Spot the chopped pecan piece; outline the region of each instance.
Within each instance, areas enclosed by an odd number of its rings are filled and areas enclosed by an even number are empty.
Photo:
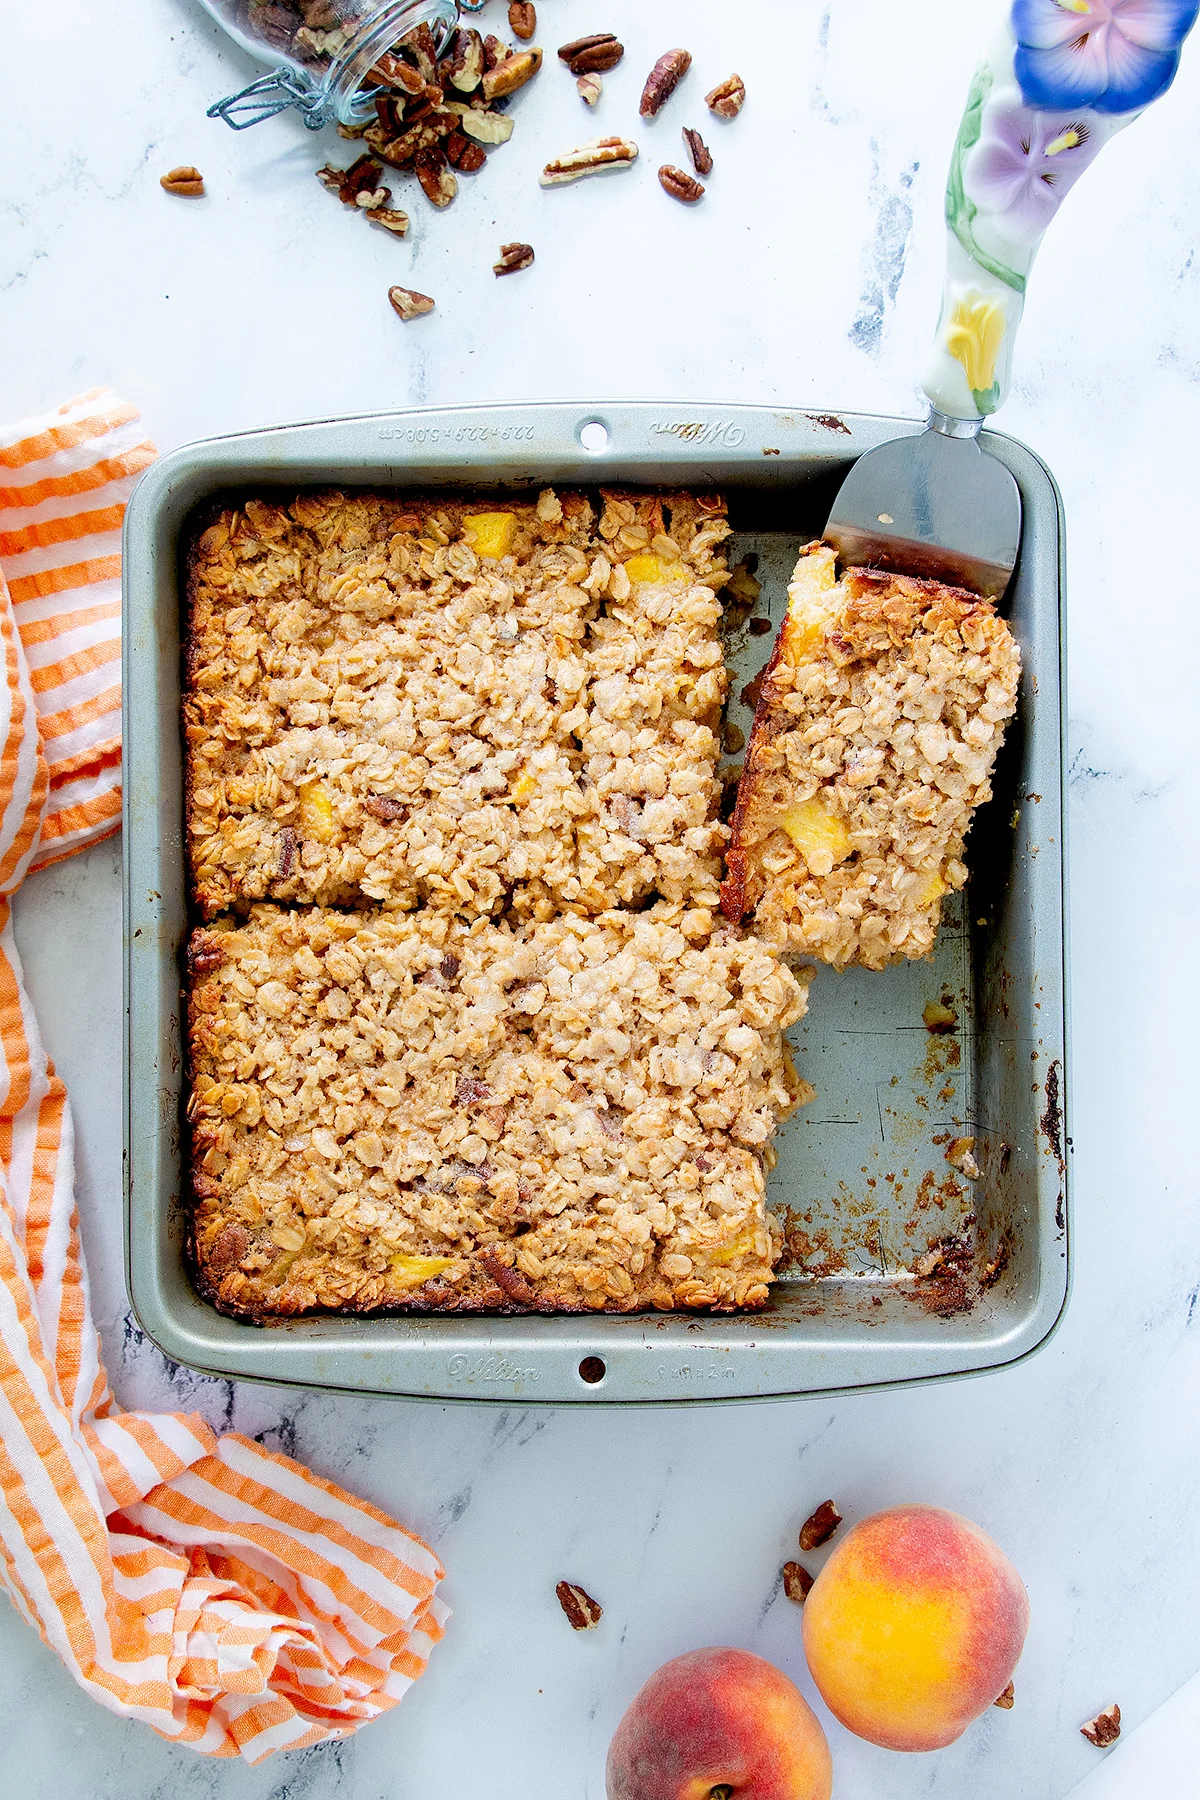
[[[738,74],[733,74],[706,95],[706,104],[713,113],[722,118],[731,119],[737,116],[745,102],[746,90],[742,79]]]
[[[842,1521],[842,1516],[831,1499],[820,1505],[805,1522],[799,1533],[799,1545],[802,1550],[809,1551],[825,1543],[833,1534]]]
[[[580,98],[588,105],[593,106],[597,104],[603,92],[603,83],[600,74],[586,73],[578,77],[575,85]]]
[[[387,291],[390,303],[401,319],[406,322],[433,311],[435,304],[434,299],[409,288],[394,285]]]
[[[1010,1711],[1015,1705],[1015,1692],[1014,1683],[1010,1680],[1003,1692],[993,1703],[994,1707]]]
[[[575,181],[584,177],[630,166],[638,155],[637,146],[629,140],[613,136],[599,139],[575,149],[547,164],[540,178],[541,186],[559,185]]]
[[[296,29],[296,16],[287,6],[274,4],[257,5],[249,11],[248,21],[253,34],[280,51],[290,49],[292,39]]]
[[[1080,1727],[1081,1733],[1089,1742],[1098,1747],[1107,1747],[1118,1740],[1121,1730],[1121,1716],[1119,1704],[1114,1703]]]
[[[461,27],[454,33],[449,49],[440,66],[440,72],[456,90],[462,93],[472,93],[479,86],[484,70],[484,52],[482,39],[478,31]]]
[[[651,118],[657,114],[690,68],[692,60],[690,53],[683,49],[676,48],[667,52],[658,59],[646,81],[640,103],[639,110],[642,117]]]
[[[423,94],[429,84],[419,69],[398,57],[388,54],[377,61],[372,72],[389,85],[399,89],[407,96],[414,98]]]
[[[481,145],[470,140],[460,130],[455,130],[448,134],[443,146],[448,161],[453,168],[463,173],[475,173],[486,163],[486,153]]]
[[[379,124],[391,140],[403,132],[406,107],[403,97],[393,94],[377,95],[374,103]]]
[[[365,153],[347,168],[339,169],[331,165],[326,165],[317,171],[317,177],[330,191],[335,192],[344,204],[354,205],[361,193],[376,191],[381,171],[375,158],[371,154]]]
[[[658,172],[658,178],[665,191],[673,197],[682,202],[691,204],[696,202],[704,196],[706,190],[700,182],[676,166],[670,164],[661,166]]]
[[[513,133],[513,120],[502,114],[469,109],[460,116],[457,122],[462,132],[480,144],[496,145],[506,143]]]
[[[478,1079],[459,1075],[456,1080],[454,1099],[454,1105],[470,1108],[483,1105],[491,1101],[494,1092],[487,1082]]]
[[[414,168],[419,182],[426,196],[435,207],[442,208],[448,206],[457,195],[458,188],[457,179],[448,166],[445,155],[439,146],[427,146],[418,152],[414,160]]]
[[[391,166],[401,168],[411,167],[421,150],[437,146],[455,122],[453,115],[431,114],[427,119],[417,122],[401,133],[399,138],[389,140],[383,128],[376,123],[367,130],[366,139],[376,157]]]
[[[423,21],[400,40],[400,48],[406,60],[410,61],[427,83],[435,83],[437,71],[437,48],[429,24]]]
[[[515,53],[512,47],[506,44],[493,34],[489,34],[483,39],[484,62],[484,73],[493,69],[500,63]]]
[[[402,210],[381,206],[367,211],[368,222],[384,230],[397,237],[403,237],[407,235],[410,223],[409,215]]]
[[[204,975],[221,966],[226,961],[226,952],[222,947],[218,938],[211,936],[202,930],[197,930],[192,934],[187,951],[187,963],[189,971],[192,975]]]
[[[171,170],[160,179],[160,185],[167,192],[183,196],[202,196],[204,192],[204,182],[200,171],[191,165],[181,165]]]
[[[575,75],[603,72],[615,66],[624,55],[624,47],[612,33],[600,33],[580,38],[562,46],[558,51],[558,56]]]
[[[693,129],[684,127],[682,133],[690,158],[697,175],[706,176],[712,172],[713,162],[711,153],[698,132]]]
[[[509,243],[501,246],[501,259],[493,265],[495,275],[500,276],[528,268],[535,261],[535,254],[532,246],[522,243]]]
[[[384,187],[380,187],[374,190],[365,190],[356,195],[355,204],[358,209],[371,213],[386,209],[387,203],[391,197],[390,189]]]
[[[528,1307],[537,1307],[537,1296],[522,1274],[505,1263],[494,1246],[486,1246],[477,1253],[477,1260],[487,1274],[511,1300]]]
[[[287,880],[294,870],[297,851],[297,834],[293,827],[287,825],[281,830],[277,879]]]
[[[527,83],[539,71],[542,60],[541,49],[533,48],[516,52],[501,61],[482,75],[481,90],[487,101],[511,94]]]
[[[305,26],[311,29],[334,29],[339,23],[338,16],[330,0],[301,0],[300,9],[302,13]]]
[[[560,1581],[556,1584],[555,1592],[563,1611],[574,1631],[596,1628],[602,1616],[603,1609],[582,1587],[577,1584]]]
[[[519,40],[528,41],[532,39],[537,27],[537,18],[536,9],[530,0],[511,0],[508,9],[508,17],[510,28]]]
[[[791,1600],[799,1604],[803,1603],[812,1587],[814,1579],[802,1565],[795,1561],[788,1561],[783,1566],[782,1577],[784,1594]]]
[[[383,822],[392,822],[403,815],[406,809],[403,802],[389,796],[370,795],[362,802],[364,810]]]

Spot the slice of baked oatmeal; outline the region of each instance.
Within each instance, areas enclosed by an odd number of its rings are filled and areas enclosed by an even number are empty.
[[[794,976],[772,951],[705,911],[658,903],[652,909],[514,925],[427,912],[366,914],[259,904],[244,923],[197,929],[190,943],[189,1053],[193,1250],[200,1288],[221,1307],[254,1319],[324,1310],[609,1310],[758,1307],[765,1303],[778,1241],[765,1214],[763,1156],[781,1116],[812,1093],[793,1073],[781,1032],[804,1013],[807,975]]]
[[[185,716],[188,844],[196,899],[205,917],[263,898],[330,904],[424,905],[474,916],[506,907],[544,918],[565,906],[594,911],[654,894],[716,904],[719,838],[715,726],[724,690],[714,591],[723,584],[724,505],[683,496],[611,497],[599,522],[584,495],[546,491],[537,500],[476,503],[330,494],[301,496],[288,506],[253,499],[221,513],[191,549]]]
[[[839,967],[856,962],[877,970],[898,959],[925,956],[934,944],[944,895],[965,883],[964,839],[976,807],[991,797],[989,774],[1017,698],[1020,664],[1018,644],[990,601],[937,583],[860,568],[837,573],[834,552],[819,542],[802,550],[789,591],[789,608],[763,679],[733,819],[721,909],[735,922],[750,913],[756,931],[775,946],[814,956]]]

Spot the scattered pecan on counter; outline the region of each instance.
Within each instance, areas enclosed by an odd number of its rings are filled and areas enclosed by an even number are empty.
[[[733,74],[709,92],[706,96],[706,104],[713,113],[722,118],[731,119],[737,116],[745,102],[746,90],[742,79],[738,74]]]
[[[160,185],[166,192],[178,195],[194,197],[203,195],[205,190],[203,178],[199,170],[190,165],[182,165],[171,170],[160,178]]]
[[[563,1611],[575,1631],[591,1629],[597,1626],[602,1616],[602,1607],[578,1584],[558,1581],[555,1592]]]
[[[703,197],[706,190],[700,182],[676,166],[670,164],[661,166],[658,172],[658,178],[665,191],[679,201],[690,204],[697,202]]]
[[[802,1550],[809,1551],[825,1543],[834,1533],[842,1521],[842,1516],[832,1500],[826,1500],[812,1513],[801,1528],[799,1535],[799,1545]]]
[[[690,68],[692,60],[690,53],[683,49],[677,48],[668,51],[659,58],[647,79],[643,90],[639,110],[642,117],[649,118],[656,116]]]

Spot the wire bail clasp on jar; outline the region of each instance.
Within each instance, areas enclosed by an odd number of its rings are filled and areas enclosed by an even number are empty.
[[[393,52],[406,36],[423,25],[428,27],[436,54],[441,55],[458,23],[460,7],[456,0],[388,0],[372,7],[368,0],[239,0],[200,0],[203,6],[241,47],[260,60],[282,58],[271,71],[207,109],[207,117],[221,119],[234,130],[243,130],[294,106],[309,129],[316,131],[332,121],[357,127],[373,116],[376,93],[388,91],[387,79],[376,70],[380,60]],[[479,10],[467,0],[460,1],[469,12]]]

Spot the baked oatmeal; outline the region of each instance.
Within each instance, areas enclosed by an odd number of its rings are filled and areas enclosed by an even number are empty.
[[[874,970],[931,951],[945,894],[964,885],[963,843],[975,808],[991,797],[989,774],[1017,698],[1020,664],[1018,644],[990,601],[929,581],[855,567],[838,576],[833,550],[817,542],[802,550],[789,591],[789,608],[762,684],[733,819],[721,908],[732,921],[751,914],[755,931],[778,948],[812,955],[838,967],[857,962]]]
[[[584,495],[546,490],[536,500],[483,504],[327,493],[280,504],[255,499],[220,513],[191,547],[185,719],[188,842],[195,897],[205,918],[262,899],[341,905],[427,906],[473,916],[507,909],[544,920],[565,907],[594,913],[649,897],[716,906],[723,827],[718,823],[717,734],[726,680],[717,633],[726,526],[723,501],[680,494],[604,493],[600,519]]]
[[[764,1159],[779,1117],[812,1093],[792,1072],[781,1032],[804,1013],[807,974],[794,975],[772,951],[705,910],[657,903],[649,911],[561,916],[549,922],[467,921],[437,911],[359,913],[257,904],[245,922],[198,928],[190,943],[189,1037],[193,1255],[202,1291],[227,1311],[258,1319],[326,1310],[554,1311],[761,1307],[779,1247],[764,1207]]]

